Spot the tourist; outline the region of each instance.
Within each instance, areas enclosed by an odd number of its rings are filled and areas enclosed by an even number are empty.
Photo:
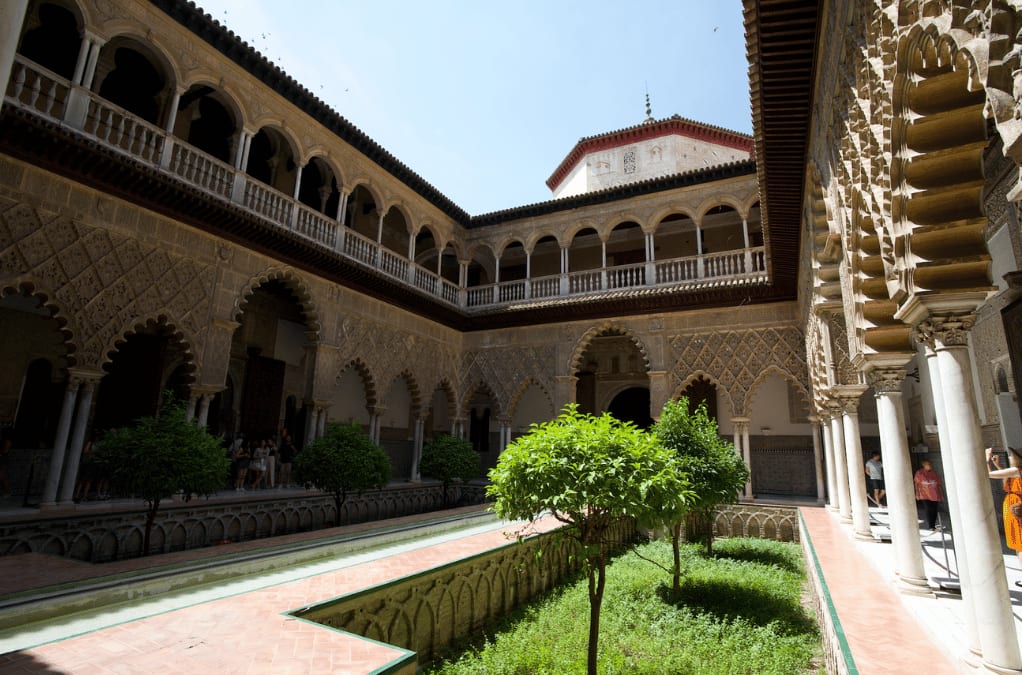
[[[280,443],[278,450],[278,488],[290,486],[291,480],[291,472],[292,464],[295,454],[295,448],[291,437],[286,427],[281,430]]]
[[[260,440],[252,451],[248,469],[249,476],[251,481],[251,487],[253,490],[261,488],[265,479],[266,469],[266,465],[267,449],[265,440]]]
[[[935,530],[939,504],[942,500],[941,493],[941,482],[937,474],[933,471],[931,462],[924,459],[921,464],[921,468],[916,471],[914,475],[915,492],[917,501],[922,502],[925,512],[928,534],[932,534]]]
[[[881,454],[878,452],[873,452],[870,460],[866,461],[865,472],[869,483],[869,487],[872,492],[872,500],[877,507],[882,506],[884,497],[886,493],[883,475],[883,467],[881,459]]]
[[[236,470],[235,489],[238,492],[245,492],[245,483],[251,458],[251,453],[247,442],[243,437],[239,435],[239,441],[236,441],[233,456]]]
[[[1002,518],[1007,546],[1016,552],[1022,565],[1022,455],[1017,449],[1008,447],[1009,468],[1001,468],[998,455],[993,454],[993,448],[986,448],[985,452],[988,465],[988,475],[993,479],[1002,479],[1005,495],[1002,505]],[[1014,585],[1022,587],[1022,580],[1017,580]]]

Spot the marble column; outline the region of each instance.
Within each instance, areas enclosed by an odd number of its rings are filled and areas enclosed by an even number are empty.
[[[0,92],[6,92],[18,44],[28,5],[28,0],[6,0],[0,4],[0,75],[2,79]],[[3,98],[0,96],[0,106],[3,106]]]
[[[72,374],[65,389],[63,403],[57,427],[57,431],[52,452],[47,476],[44,486],[40,506],[45,507],[53,506],[56,502],[56,497],[66,454],[67,443],[79,390],[83,380],[81,377]]]
[[[315,440],[315,431],[317,426],[316,413],[316,408],[313,402],[307,400],[304,405],[306,414],[303,444],[307,445]]]
[[[421,418],[416,418],[414,422],[413,441],[413,449],[412,464],[410,474],[410,481],[420,481],[421,477],[419,469],[424,443],[424,433],[425,419]]]
[[[730,419],[733,425],[734,437],[734,445],[741,455],[746,465],[750,470],[749,477],[743,489],[742,498],[747,500],[752,498],[752,485],[751,468],[749,444],[749,429],[750,419],[745,417],[735,417]]]
[[[858,414],[859,399],[866,387],[859,385],[841,385],[842,391],[838,394],[842,410],[842,423],[844,446],[848,477],[849,494],[854,535],[859,539],[873,540],[866,492],[865,468],[862,453]]]
[[[61,485],[60,502],[70,504],[73,498],[81,456],[86,440],[86,431],[92,405],[93,395],[100,377],[91,377],[84,379],[77,407],[72,438],[68,451],[64,479]]]
[[[972,593],[983,667],[996,672],[1022,670],[1022,662],[1008,587],[998,527],[986,464],[973,387],[973,374],[968,349],[968,335],[975,321],[975,315],[932,316],[920,327],[933,336],[947,422],[947,442],[953,458],[953,470],[956,475],[956,490],[963,529],[956,532],[956,551],[967,556],[970,573],[969,583]]]
[[[833,511],[839,511],[838,496],[838,488],[835,451],[832,436],[832,422],[829,414],[822,414],[819,418],[820,422],[824,450],[827,485],[827,508]]]
[[[964,532],[966,526],[960,513],[956,474],[953,454],[950,450],[948,423],[944,403],[944,393],[941,384],[940,373],[932,334],[917,331],[917,338],[924,348],[938,432],[942,462],[944,469],[944,486],[948,501],[948,509],[951,522],[951,539],[956,542],[959,538],[959,533]],[[964,611],[967,640],[970,652],[978,656],[981,650],[978,629],[973,601],[973,594],[968,564],[968,556],[955,545],[955,555]]]
[[[899,359],[902,364],[876,368],[869,371],[868,379],[875,392],[882,452],[888,509],[899,591],[913,595],[932,596],[924,569],[919,532],[919,525],[908,440],[906,433],[902,395],[902,389],[905,373],[903,366],[907,359]]]
[[[317,406],[317,416],[316,439],[320,438],[324,436],[328,417],[329,406],[321,404]]]
[[[213,393],[205,393],[200,396],[198,403],[197,423],[201,428],[206,428],[208,423],[208,415],[211,402],[216,394]]]
[[[810,416],[809,419],[813,437],[814,465],[816,476],[817,504],[822,506],[825,502],[825,492],[824,461],[820,438],[821,426],[819,418],[815,416]]]
[[[837,482],[838,509],[841,521],[845,523],[852,523],[852,513],[848,474],[848,463],[846,459],[842,421],[842,413],[840,407],[836,402],[832,402],[832,410],[830,418],[831,424],[831,434],[835,458],[835,470]]]

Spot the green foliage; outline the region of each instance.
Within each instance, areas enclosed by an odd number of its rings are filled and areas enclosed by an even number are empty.
[[[97,447],[95,457],[109,476],[111,488],[116,494],[137,496],[149,503],[157,502],[182,491],[186,499],[194,495],[205,495],[213,493],[222,488],[226,481],[229,462],[218,440],[196,424],[187,420],[184,406],[170,399],[157,416],[140,418],[134,426],[111,430],[104,435]]]
[[[599,417],[578,414],[577,405],[571,404],[553,421],[531,427],[530,433],[517,439],[505,449],[489,476],[488,496],[495,499],[494,509],[501,518],[530,521],[547,512],[568,526],[566,532],[580,543],[585,551],[590,617],[586,666],[589,675],[596,675],[601,609],[605,589],[608,530],[616,519],[632,516],[640,524],[662,523],[662,512],[679,512],[691,494],[673,452],[665,449],[649,434],[606,413]]]
[[[425,445],[422,452],[419,468],[421,474],[441,481],[443,485],[445,503],[447,499],[447,489],[453,480],[458,479],[465,482],[478,478],[480,474],[480,458],[469,441],[449,435],[439,435]]]
[[[658,522],[660,511],[680,509],[692,494],[672,452],[665,450],[647,433],[628,423],[620,422],[608,414],[597,417],[579,414],[575,405],[571,403],[557,419],[531,427],[529,434],[518,438],[507,447],[489,474],[488,496],[495,500],[494,509],[500,517],[513,520],[531,520],[548,511],[557,519],[573,527],[586,545],[597,542],[586,540],[587,524],[627,516],[635,517],[640,525]]]
[[[713,512],[720,504],[735,503],[749,476],[748,468],[732,444],[720,437],[716,421],[708,415],[705,403],[701,403],[694,411],[690,413],[688,399],[683,397],[676,401],[669,401],[662,411],[660,419],[653,427],[652,432],[665,447],[675,452],[682,468],[689,478],[695,496],[688,508],[705,520],[712,517]],[[712,540],[712,530],[706,543],[709,550]]]
[[[350,492],[360,493],[366,490],[383,488],[387,483],[391,473],[390,461],[385,452],[368,437],[357,423],[334,423],[328,425],[323,436],[303,448],[294,459],[293,471],[297,481],[317,488],[332,495],[335,501],[335,523],[340,524],[340,508]]]
[[[635,554],[624,554],[607,567],[615,582],[608,588],[603,623],[605,631],[600,647],[601,671],[604,675],[658,675],[665,673],[788,675],[820,672],[821,648],[818,628],[801,603],[804,575],[800,549],[795,545],[756,539],[730,539],[719,542],[716,558],[706,558],[695,545],[682,546],[685,565],[691,570],[682,589],[683,602],[665,602],[666,589],[658,585],[651,567]],[[584,623],[577,620],[586,610],[587,591],[584,579],[516,612],[482,640],[426,672],[454,675],[538,673],[565,675],[587,672],[582,655],[586,639]],[[657,541],[640,547],[638,554],[666,563],[672,555],[667,542]]]
[[[181,492],[186,501],[194,495],[209,495],[224,487],[230,462],[218,440],[196,424],[187,420],[185,407],[166,392],[165,404],[157,416],[140,418],[134,426],[111,430],[104,435],[96,448],[95,460],[108,477],[114,494],[137,496],[146,502],[147,517],[142,554],[148,554],[151,527],[161,501]]]

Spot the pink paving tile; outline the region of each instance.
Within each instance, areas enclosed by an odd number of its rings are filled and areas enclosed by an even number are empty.
[[[918,624],[898,596],[857,549],[834,515],[822,508],[804,507],[800,509],[854,661],[860,673],[909,673],[925,665],[927,675],[954,675],[959,672],[944,653]]]
[[[0,662],[0,672],[21,672],[26,665],[40,665],[59,672],[155,672],[214,673],[310,672],[367,673],[401,657],[406,652],[282,615],[285,611],[349,593],[513,542],[500,530],[457,540],[232,597],[224,598],[86,634],[26,651],[26,661],[9,660]],[[552,519],[541,524],[540,530],[551,529],[559,525]]]

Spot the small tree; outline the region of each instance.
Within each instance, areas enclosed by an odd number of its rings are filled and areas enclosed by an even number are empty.
[[[736,503],[740,492],[748,479],[749,470],[732,444],[725,441],[719,434],[717,422],[709,416],[704,401],[692,411],[686,396],[674,401],[669,401],[662,411],[660,419],[653,427],[652,432],[664,446],[675,453],[683,470],[688,476],[695,494],[693,501],[687,508],[689,522],[704,540],[707,554],[712,554],[712,521],[716,509],[720,504]],[[680,589],[680,565],[679,546],[683,516],[668,523],[674,554],[673,587],[676,594]]]
[[[366,490],[383,488],[390,478],[391,470],[389,459],[384,450],[370,439],[356,422],[346,424],[336,423],[328,425],[324,435],[301,450],[294,460],[294,473],[298,482],[311,485],[333,496],[335,504],[335,526],[341,525],[341,507],[351,492],[358,494]]]
[[[600,417],[579,414],[575,404],[569,404],[557,419],[541,425],[532,425],[530,433],[517,439],[507,447],[490,473],[487,495],[495,499],[494,510],[501,518],[532,521],[547,513],[567,525],[566,534],[580,543],[589,583],[590,621],[588,652],[588,674],[596,674],[600,612],[605,585],[610,528],[619,518],[631,516],[643,525],[656,521],[661,510],[678,511],[688,495],[687,486],[673,453],[662,448],[652,436],[628,423],[620,422],[606,413]]]
[[[187,420],[185,407],[167,391],[164,405],[156,416],[139,419],[134,426],[109,431],[101,439],[95,453],[96,461],[108,475],[112,492],[124,496],[133,495],[144,499],[146,511],[142,556],[149,554],[151,529],[162,501],[181,491],[186,502],[194,495],[209,495],[224,487],[230,463],[219,441],[196,423]]]
[[[480,458],[469,441],[449,435],[441,435],[428,442],[423,449],[419,470],[422,475],[442,481],[444,505],[448,504],[448,487],[455,478],[467,482],[480,476]]]

